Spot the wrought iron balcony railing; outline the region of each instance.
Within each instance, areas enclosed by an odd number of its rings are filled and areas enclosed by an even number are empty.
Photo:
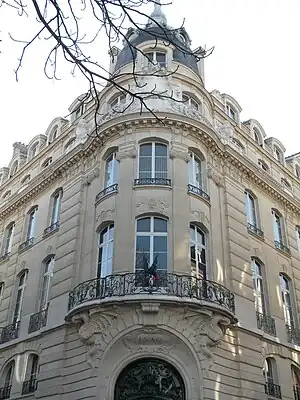
[[[274,319],[265,314],[264,314],[257,312],[256,311],[257,325],[258,329],[260,329],[267,333],[271,335],[276,336],[276,328]]]
[[[296,327],[289,326],[291,325],[286,325],[287,337],[288,342],[298,345],[300,345],[300,330],[295,328]]]
[[[11,385],[6,385],[8,386],[1,387],[0,390],[0,400],[2,400],[10,398],[11,389]]]
[[[265,385],[265,392],[266,394],[275,398],[281,399],[282,398],[281,393],[281,389],[280,385],[278,385],[272,382],[266,382]]]
[[[0,262],[4,261],[10,258],[11,253],[9,252],[4,253],[1,257],[0,255]]]
[[[0,342],[2,344],[12,340],[18,338],[19,335],[20,321],[14,323],[2,328]]]
[[[250,223],[249,222],[247,228],[249,232],[254,234],[262,238],[264,237],[264,232],[257,227],[257,226]]]
[[[95,201],[96,203],[100,201],[103,198],[108,195],[113,193],[117,193],[118,191],[118,184],[116,183],[114,184],[109,186],[104,189],[99,193],[97,195]]]
[[[46,236],[59,228],[59,221],[53,223],[45,229],[43,233],[43,236]]]
[[[275,244],[275,248],[290,255],[291,253],[290,249],[281,242],[279,241],[275,241],[274,244]]]
[[[188,184],[188,193],[196,194],[204,199],[209,202],[210,200],[210,196],[200,188],[190,184]]]
[[[42,310],[35,314],[31,315],[29,323],[28,333],[31,333],[36,331],[40,329],[45,326],[46,326],[47,321],[48,307],[44,310]]]
[[[299,385],[295,385],[293,386],[294,398],[296,400],[300,400],[300,387]]]
[[[140,178],[134,180],[134,186],[171,186],[171,179],[163,178]]]
[[[19,246],[19,251],[22,251],[28,248],[32,245],[33,245],[34,241],[34,238],[33,237],[28,239]]]
[[[143,294],[173,296],[181,298],[195,299],[200,301],[204,301],[216,304],[225,308],[233,314],[235,311],[235,305],[234,294],[230,292],[227,288],[217,283],[186,275],[180,275],[165,273],[160,276],[158,280],[154,281],[142,271],[138,271],[140,272],[115,275],[111,275],[104,278],[98,278],[81,283],[69,293],[69,297],[68,310],[70,311],[80,305],[93,300]]]
[[[25,381],[23,382],[22,387],[22,395],[31,394],[29,393],[34,393],[36,391],[38,382],[36,379],[30,379],[32,380]]]

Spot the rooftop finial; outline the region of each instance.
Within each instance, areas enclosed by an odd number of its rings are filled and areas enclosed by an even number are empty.
[[[150,17],[147,25],[150,26],[154,26],[157,24],[157,25],[166,26],[167,24],[167,20],[165,15],[162,10],[161,5],[161,0],[155,0],[154,7],[154,9]]]

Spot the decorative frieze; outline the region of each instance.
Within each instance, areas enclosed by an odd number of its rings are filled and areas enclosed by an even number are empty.
[[[166,212],[169,207],[169,206],[168,202],[164,199],[162,200],[150,198],[149,200],[139,200],[136,205],[137,211],[137,213],[153,212],[164,213]]]

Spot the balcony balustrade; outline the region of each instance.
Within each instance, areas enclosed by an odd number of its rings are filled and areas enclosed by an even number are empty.
[[[294,398],[296,400],[300,400],[300,387],[299,385],[295,385],[293,386]]]
[[[210,200],[210,196],[200,188],[190,184],[188,184],[188,193],[191,193],[203,198],[204,199],[209,202]]]
[[[36,379],[29,379],[31,380],[25,381],[23,382],[22,387],[22,395],[31,394],[29,393],[34,393],[36,391],[38,382],[37,381]]]
[[[285,245],[281,242],[280,241],[276,241],[274,242],[275,246],[276,249],[281,251],[290,255],[291,253],[290,249]]]
[[[42,310],[35,314],[31,315],[29,323],[28,333],[31,333],[36,331],[40,329],[45,326],[46,326],[47,321],[48,307],[44,310]]]
[[[43,236],[47,236],[49,234],[53,232],[59,228],[59,221],[55,222],[46,228],[43,233]]]
[[[23,251],[30,247],[32,244],[33,246],[34,240],[33,236],[32,238],[30,238],[28,239],[19,246],[19,251]]]
[[[264,232],[257,227],[257,226],[250,223],[249,222],[247,227],[248,231],[248,232],[252,233],[262,238],[264,237]]]
[[[266,382],[265,385],[265,393],[269,396],[271,396],[275,398],[280,399],[282,398],[281,393],[281,389],[280,385],[276,384],[272,382]]]
[[[287,337],[288,342],[298,345],[300,345],[300,330],[295,328],[295,327],[288,325],[286,325]]]
[[[112,185],[111,185],[102,190],[101,192],[97,194],[95,201],[96,203],[100,201],[105,197],[110,194],[114,193],[118,193],[118,184],[114,184]]]
[[[134,180],[134,186],[171,186],[171,179],[163,178],[140,178]]]
[[[2,400],[10,398],[11,389],[11,385],[7,385],[5,386],[0,388],[0,400]]]
[[[257,325],[258,329],[260,329],[269,334],[273,336],[276,336],[276,328],[274,319],[265,314],[264,314],[257,312],[256,311]]]
[[[14,323],[2,328],[0,340],[1,345],[2,344],[8,342],[14,339],[18,338],[19,335],[20,321]]]

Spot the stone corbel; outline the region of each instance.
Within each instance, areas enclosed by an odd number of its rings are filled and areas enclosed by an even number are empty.
[[[135,157],[136,159],[137,151],[137,150],[135,146],[133,144],[132,146],[121,149],[117,152],[116,157],[117,160],[120,161],[123,159],[130,158],[134,159]]]
[[[98,167],[95,168],[95,169],[86,175],[83,179],[83,185],[85,186],[90,185],[93,180],[98,177],[99,177],[100,171]]]
[[[207,175],[209,179],[212,179],[215,184],[219,187],[223,187],[224,185],[224,181],[222,176],[216,171],[211,168],[209,168],[207,172]]]
[[[191,160],[190,156],[188,152],[181,151],[179,150],[171,149],[169,153],[170,158],[173,159],[177,158],[181,159],[187,163]]]

